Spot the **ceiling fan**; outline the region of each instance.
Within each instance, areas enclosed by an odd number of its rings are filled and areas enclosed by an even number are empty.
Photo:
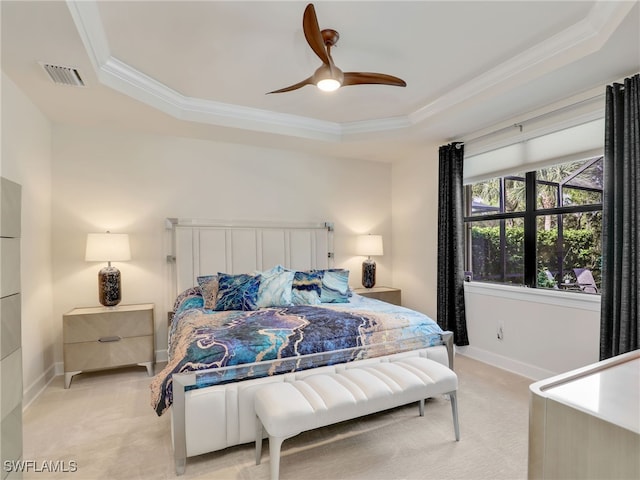
[[[315,85],[323,91],[333,91],[343,86],[370,84],[378,84],[405,87],[407,82],[397,77],[379,73],[355,72],[344,72],[335,65],[331,56],[331,47],[335,46],[339,38],[338,32],[331,29],[320,30],[313,4],[308,4],[303,14],[303,30],[309,46],[324,63],[310,77],[295,84],[269,93],[280,93],[292,91],[307,85]]]

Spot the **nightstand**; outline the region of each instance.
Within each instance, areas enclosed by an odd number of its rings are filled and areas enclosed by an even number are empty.
[[[379,287],[366,288],[362,287],[353,289],[354,292],[362,296],[377,299],[389,303],[397,305],[401,305],[401,290],[397,288],[387,287],[381,286]]]
[[[120,305],[113,307],[98,307],[76,308],[63,315],[63,348],[65,379],[65,388],[69,388],[73,376],[84,371],[100,370],[132,365],[146,366],[149,376],[153,376],[154,356],[154,304],[138,304],[136,305]]]

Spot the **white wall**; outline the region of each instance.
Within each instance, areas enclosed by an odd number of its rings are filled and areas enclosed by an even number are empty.
[[[362,257],[353,256],[353,237],[360,233],[378,233],[384,236],[385,244],[391,246],[391,206],[390,164],[316,157],[308,154],[176,137],[55,125],[53,139],[53,191],[54,315],[56,319],[56,345],[61,346],[61,314],[75,307],[97,305],[97,273],[101,265],[84,261],[86,233],[109,230],[118,233],[130,233],[132,261],[116,264],[122,273],[123,303],[139,303],[152,302],[156,304],[156,348],[161,357],[166,349],[166,313],[169,300],[166,254],[170,253],[164,219],[168,217],[202,218],[223,220],[302,221],[333,221],[335,225],[334,245],[336,254],[335,265],[351,269],[351,285],[359,286]],[[379,284],[391,283],[391,254],[377,259]],[[58,348],[56,360],[61,361],[61,352]]]
[[[599,335],[599,297],[582,298],[572,301],[557,300],[563,293],[555,292],[556,298],[541,297],[535,292],[518,292],[510,296],[503,288],[497,291],[478,288],[466,289],[466,312],[470,346],[457,350],[464,354],[534,379],[540,379],[598,361]],[[402,289],[403,303],[436,319],[437,257],[438,160],[438,144],[425,147],[422,157],[393,163],[392,172],[393,284]],[[503,323],[505,335],[502,341],[497,340],[496,329],[498,322]]]
[[[1,175],[22,185],[22,232],[21,243],[22,331],[24,406],[29,403],[54,375],[54,350],[57,346],[53,319],[51,235],[51,127],[49,122],[43,115],[3,72],[2,77],[2,136]]]
[[[551,376],[599,361],[600,298],[596,295],[517,288],[473,283],[465,284],[465,298],[470,346],[459,349],[463,354],[537,380]],[[497,329],[502,328],[502,339],[498,339]]]
[[[65,126],[53,126],[3,73],[2,80],[2,156],[0,174],[23,185],[22,289],[23,295],[23,367],[26,405],[53,374],[53,362],[61,362],[61,315],[72,307],[97,304],[97,265],[83,261],[86,233],[107,230],[131,233],[133,261],[117,265],[123,272],[123,303],[152,302],[156,304],[156,346],[161,356],[166,346],[166,313],[169,297],[165,256],[169,251],[164,223],[165,217],[189,217],[248,220],[335,221],[336,264],[351,269],[351,285],[359,286],[361,257],[352,256],[354,234],[379,233],[384,236],[386,256],[377,258],[379,285],[389,284],[402,288],[404,304],[435,317],[436,308],[438,144],[425,147],[423,156],[389,164],[315,157],[307,154],[190,139]],[[556,373],[597,360],[598,312],[536,302],[511,301],[475,292],[468,298],[468,322],[471,345],[465,353],[533,377],[546,373]],[[505,339],[498,344],[494,339],[497,318],[505,322]]]
[[[437,257],[438,171],[438,144],[425,147],[422,157],[416,157],[392,164],[392,199],[393,251],[393,285],[402,289],[402,301],[405,306],[421,311],[434,319],[436,318]]]

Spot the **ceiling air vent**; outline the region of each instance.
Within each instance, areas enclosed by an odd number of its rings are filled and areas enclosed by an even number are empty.
[[[84,83],[77,69],[70,67],[54,65],[42,63],[42,66],[48,74],[54,83],[75,86],[84,86]]]

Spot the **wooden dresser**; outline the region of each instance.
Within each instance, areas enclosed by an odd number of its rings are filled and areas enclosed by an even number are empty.
[[[139,304],[137,305],[120,305],[113,307],[100,307],[76,308],[63,315],[63,345],[65,380],[65,388],[69,388],[73,376],[84,371],[99,370],[132,365],[146,366],[149,376],[153,375],[154,355],[154,304]]]
[[[530,479],[587,479],[640,478],[640,349],[530,385],[529,461],[528,475]]]

